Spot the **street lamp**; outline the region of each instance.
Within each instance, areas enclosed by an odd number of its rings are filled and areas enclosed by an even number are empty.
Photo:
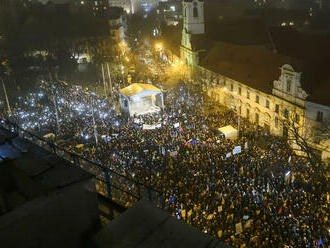
[[[163,48],[163,47],[162,43],[156,43],[155,46],[156,50],[160,50],[160,52]]]

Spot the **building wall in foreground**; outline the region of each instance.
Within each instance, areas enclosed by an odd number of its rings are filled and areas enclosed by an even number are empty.
[[[50,248],[67,247],[81,247],[83,243],[83,236],[98,222],[98,210],[96,194],[85,190],[83,184],[77,184],[38,198],[29,202],[22,206],[0,217],[0,241],[1,247],[13,247],[17,248],[34,247],[46,247]]]

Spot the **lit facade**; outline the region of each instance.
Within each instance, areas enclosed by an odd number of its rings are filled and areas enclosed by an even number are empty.
[[[263,127],[271,134],[279,136],[287,136],[291,134],[288,128],[284,123],[288,121],[295,123],[299,128],[299,134],[303,136],[315,149],[319,151],[323,159],[330,158],[330,146],[329,137],[322,137],[317,131],[321,126],[328,125],[329,129],[330,111],[330,106],[310,101],[308,97],[308,93],[302,88],[302,77],[304,72],[299,71],[292,64],[283,62],[287,59],[278,55],[262,51],[266,58],[264,61],[259,61],[260,64],[270,61],[275,61],[276,63],[269,62],[269,66],[273,66],[277,64],[277,68],[271,68],[276,76],[269,78],[266,77],[265,81],[257,80],[262,77],[262,67],[257,71],[240,72],[239,68],[235,70],[230,66],[235,66],[235,64],[225,63],[219,63],[219,67],[205,65],[201,60],[200,55],[204,52],[203,48],[194,44],[194,39],[200,41],[205,31],[204,22],[204,16],[199,12],[203,12],[203,1],[197,0],[190,1],[186,0],[183,3],[183,15],[184,21],[182,33],[182,40],[180,50],[181,59],[191,68],[191,75],[196,74],[202,80],[208,95],[223,105],[234,110],[242,117],[247,119],[251,122]],[[213,54],[211,54],[203,60],[211,61]],[[233,53],[234,46],[224,51]],[[248,55],[246,59],[243,63],[249,64]],[[239,51],[231,57],[240,56]],[[245,77],[236,75],[246,73]],[[252,82],[254,76],[257,82]],[[295,149],[295,143],[291,144]],[[246,51],[246,47],[241,50]],[[218,58],[222,55],[218,53]],[[228,70],[223,69],[228,66]],[[232,77],[227,75],[232,73]],[[266,88],[265,84],[270,84]],[[250,51],[252,55],[252,58],[254,53]],[[265,74],[269,73],[265,70]],[[258,74],[261,75],[258,79]]]

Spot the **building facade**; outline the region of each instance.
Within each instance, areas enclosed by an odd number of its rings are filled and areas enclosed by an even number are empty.
[[[259,48],[235,45],[218,42],[213,44],[212,42],[203,42],[205,31],[202,0],[184,0],[183,5],[183,23],[182,38],[180,50],[181,59],[189,66],[192,75],[197,75],[201,80],[208,95],[223,105],[234,110],[242,117],[259,126],[263,127],[271,134],[286,137],[292,136],[292,131],[290,127],[297,128],[297,133],[307,141],[319,154],[325,161],[330,155],[329,136],[330,105],[327,100],[318,101],[319,99],[313,98],[303,87],[306,81],[304,72],[305,68],[297,60]],[[213,48],[205,54],[203,46],[212,44]],[[299,149],[295,142],[291,142],[292,147]],[[322,127],[326,134],[322,133]]]

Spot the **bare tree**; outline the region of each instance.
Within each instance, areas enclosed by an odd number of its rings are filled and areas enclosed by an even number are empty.
[[[320,151],[317,149],[322,149],[322,146],[318,145],[323,142],[321,141],[329,140],[330,136],[330,121],[325,121],[321,123],[308,123],[302,126],[302,120],[301,122],[294,112],[294,116],[290,115],[287,119],[283,120],[283,129],[287,129],[287,137],[288,141],[292,148],[296,151],[297,155],[305,157],[309,163],[309,166],[314,183],[314,186],[319,190],[328,190],[329,186],[327,175],[329,174],[329,167],[321,158]]]

